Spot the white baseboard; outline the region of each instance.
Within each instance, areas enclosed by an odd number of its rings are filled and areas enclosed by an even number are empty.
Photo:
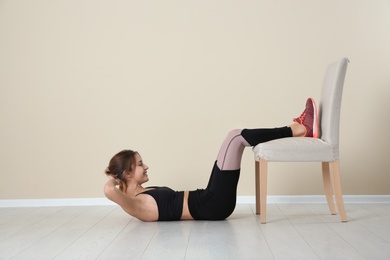
[[[48,207],[69,206],[88,206],[111,205],[115,204],[109,200],[105,198],[66,198],[62,199],[24,199],[4,200],[0,200],[0,208],[9,207]]]
[[[308,195],[301,196],[267,196],[267,203],[327,203],[326,199],[324,195],[316,195],[312,196]],[[343,195],[344,203],[390,203],[390,195]],[[248,203],[255,203],[255,196],[237,196],[237,203],[241,204]]]
[[[0,200],[0,208],[15,207],[47,207],[70,206],[88,206],[111,205],[116,205],[106,198],[66,198],[64,199],[24,199],[4,200]],[[325,195],[316,195],[314,196],[267,196],[267,203],[326,203]],[[390,203],[390,195],[344,195],[343,198],[345,203]],[[255,196],[237,196],[237,204],[255,204]]]

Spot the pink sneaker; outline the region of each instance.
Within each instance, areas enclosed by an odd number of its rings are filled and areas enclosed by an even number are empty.
[[[318,138],[318,123],[317,110],[315,102],[313,98],[308,98],[306,104],[306,108],[298,118],[294,118],[293,121],[303,125],[304,126],[306,130],[305,137],[309,137]]]

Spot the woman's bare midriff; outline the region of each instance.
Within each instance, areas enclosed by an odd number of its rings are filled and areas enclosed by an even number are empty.
[[[190,192],[186,191],[184,192],[183,207],[182,213],[181,220],[192,220],[193,218],[190,213],[188,205],[188,201],[189,193]]]

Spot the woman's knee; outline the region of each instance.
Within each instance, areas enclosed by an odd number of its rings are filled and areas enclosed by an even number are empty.
[[[241,135],[242,129],[234,129],[230,131],[227,135],[228,137],[233,138],[239,135]]]

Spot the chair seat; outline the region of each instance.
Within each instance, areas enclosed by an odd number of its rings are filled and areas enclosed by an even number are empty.
[[[304,137],[291,137],[289,138],[282,138],[259,144],[253,148],[255,159],[257,162],[261,157],[267,161],[282,162],[331,162],[339,159],[339,154],[338,147],[327,143],[320,139]]]

